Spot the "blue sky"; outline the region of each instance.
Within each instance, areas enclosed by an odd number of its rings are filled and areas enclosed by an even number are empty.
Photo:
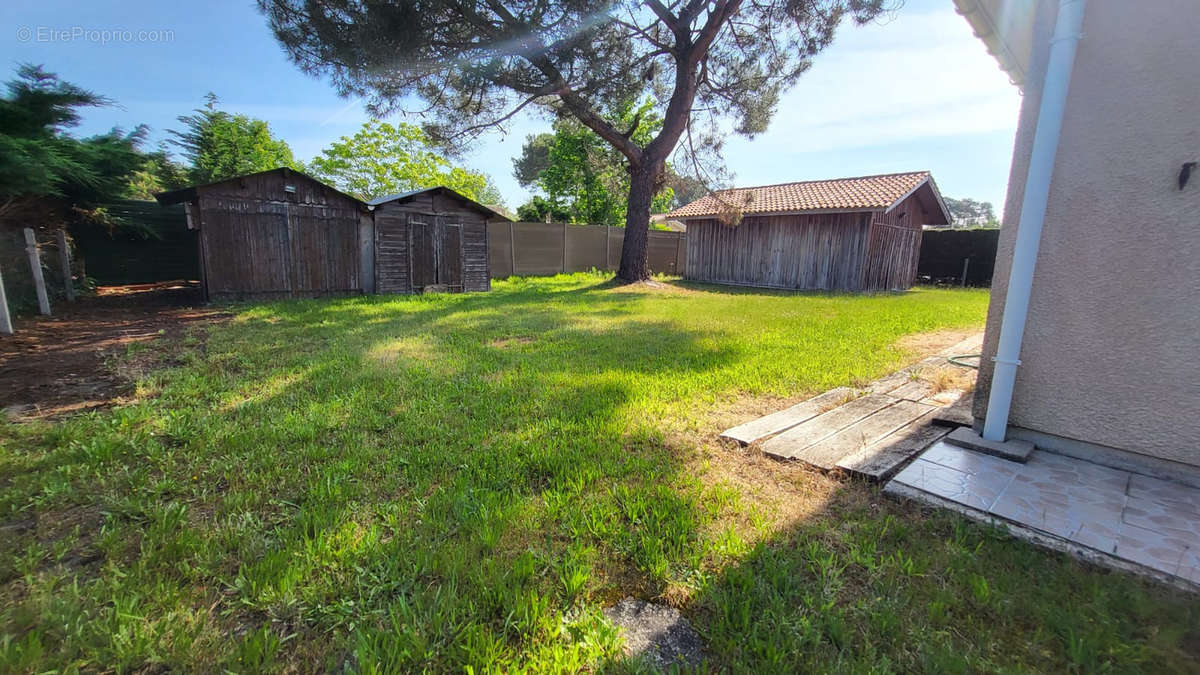
[[[768,132],[752,140],[734,137],[727,142],[725,156],[739,186],[922,169],[931,169],[944,195],[991,200],[1000,210],[1004,195],[1020,97],[949,0],[909,0],[897,15],[862,28],[843,26],[836,41],[783,100]],[[306,161],[337,137],[353,133],[366,118],[360,102],[339,99],[327,83],[305,75],[287,61],[252,2],[244,0],[196,4],[154,1],[92,2],[6,0],[0,8],[0,59],[9,73],[21,62],[39,63],[70,81],[113,98],[120,106],[89,111],[77,133],[88,134],[146,123],[155,142],[177,125],[175,118],[199,106],[208,90],[217,93],[224,108],[264,119]],[[546,120],[522,116],[505,133],[488,135],[461,163],[493,176],[512,208],[528,197],[511,176],[511,162],[526,135],[548,128]],[[167,42],[103,42],[90,36],[52,40],[48,29],[173,31]]]

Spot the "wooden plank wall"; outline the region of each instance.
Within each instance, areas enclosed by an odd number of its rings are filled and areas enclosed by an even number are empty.
[[[410,282],[408,212],[388,204],[378,206],[374,212],[375,226],[375,272],[376,292],[381,294],[402,293],[410,293],[412,289]]]
[[[879,213],[874,215],[871,224],[870,246],[867,265],[864,269],[863,288],[870,291],[903,290],[910,288],[915,281],[922,238],[922,224],[925,218],[919,199],[914,194],[887,214]]]
[[[625,228],[600,225],[522,222],[518,223],[490,223],[488,230],[488,249],[493,275],[497,278],[512,276],[544,276],[597,269],[615,271],[619,265]],[[648,262],[652,272],[673,275],[682,273],[686,252],[684,233],[650,230],[648,245]]]
[[[216,300],[333,295],[361,293],[359,249],[359,205],[354,201],[299,174],[268,173],[203,188],[198,197],[201,245],[205,281],[210,298]],[[295,186],[296,192],[289,194],[284,191],[284,184]]]
[[[423,287],[424,283],[414,283],[409,269],[411,256],[420,256],[425,265],[421,270],[432,269],[434,242],[425,235],[433,235],[433,230],[419,233],[413,231],[421,243],[410,237],[409,221],[429,224],[431,228],[439,221],[445,224],[461,225],[461,234],[456,240],[453,253],[461,259],[461,285],[463,291],[490,291],[491,269],[488,256],[488,222],[485,215],[450,196],[426,193],[403,202],[391,202],[379,205],[375,208],[376,244],[376,257],[375,264],[377,293],[410,293]],[[454,285],[459,286],[457,277]]]
[[[462,234],[462,249],[463,253],[462,280],[464,291],[486,292],[491,290],[491,270],[489,264],[489,230],[488,221],[481,217],[477,217],[470,219],[464,220]]]
[[[870,230],[870,213],[835,213],[825,214],[746,217],[737,226],[727,226],[714,219],[689,220],[686,240],[687,254],[686,278],[699,281],[779,288],[817,290],[862,290]]]

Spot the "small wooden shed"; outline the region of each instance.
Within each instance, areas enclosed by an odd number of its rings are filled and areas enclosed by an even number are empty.
[[[488,222],[509,222],[503,214],[445,187],[436,187],[377,198],[368,203],[374,214],[374,237],[375,293],[404,293],[443,290],[452,292],[489,290],[491,280],[488,251]]]
[[[370,222],[370,213],[366,204],[298,171],[280,168],[155,195],[161,206],[184,202],[188,228],[199,230],[198,245],[202,286],[209,300],[263,299],[363,293],[364,287],[361,260],[361,232]]]
[[[665,215],[686,224],[687,233],[686,278],[706,282],[789,289],[870,291],[907,289],[914,283],[924,225],[948,224],[951,217],[929,172],[917,172],[791,183],[717,191]]]
[[[206,298],[214,301],[376,293],[407,293],[431,290],[463,291],[491,289],[487,258],[487,221],[505,217],[446,188],[432,188],[375,200],[368,204],[293,169],[277,169],[155,195],[161,205],[185,203],[188,227],[199,231],[198,244],[201,276]]]

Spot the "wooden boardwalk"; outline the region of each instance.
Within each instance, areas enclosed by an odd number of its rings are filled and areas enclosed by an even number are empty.
[[[983,336],[979,334],[958,343],[937,354],[858,389],[843,387],[831,390],[786,409],[728,429],[721,436],[745,445],[758,443],[764,453],[781,460],[799,460],[823,470],[842,470],[871,480],[882,481],[891,477],[914,455],[958,426],[970,424],[971,393],[963,385],[973,383],[974,371],[948,362],[946,356],[980,352]]]

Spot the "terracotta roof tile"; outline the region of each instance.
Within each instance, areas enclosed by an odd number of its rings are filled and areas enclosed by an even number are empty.
[[[745,215],[788,212],[819,211],[850,211],[886,209],[930,177],[929,171],[787,183],[767,186],[721,190],[715,193],[720,199],[708,195],[668,213],[666,217],[674,219],[712,216],[729,211],[731,206]]]

